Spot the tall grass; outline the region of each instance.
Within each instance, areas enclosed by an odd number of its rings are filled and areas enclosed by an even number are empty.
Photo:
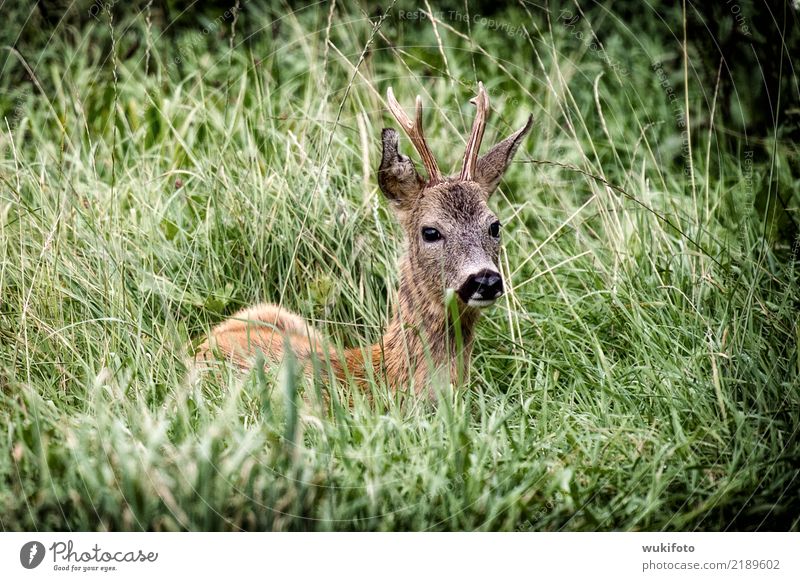
[[[683,47],[670,36],[639,38],[636,30],[598,10],[568,26],[564,15],[521,5],[476,22],[473,15],[413,19],[392,8],[383,19],[360,8],[337,5],[329,27],[327,4],[279,15],[249,3],[241,18],[264,23],[260,33],[246,36],[224,18],[170,37],[143,14],[99,18],[81,31],[58,29],[38,54],[7,51],[0,168],[0,523],[4,529],[142,530],[295,529],[327,530],[643,530],[797,529],[800,510],[798,271],[754,201],[771,183],[794,188],[797,144],[770,140],[766,159],[751,154],[758,145],[719,133],[726,120],[712,117],[714,88],[683,80]],[[426,102],[427,134],[444,167],[455,168],[472,120],[469,100],[479,79],[487,85],[493,106],[486,142],[503,138],[533,112],[537,125],[492,203],[504,225],[502,263],[509,294],[481,320],[468,390],[439,389],[436,403],[384,397],[321,409],[304,403],[305,384],[289,369],[240,377],[231,371],[199,378],[185,367],[192,347],[211,326],[242,306],[266,299],[304,315],[342,346],[376,341],[389,317],[403,238],[376,186],[380,128],[392,124],[381,97],[391,85],[406,104],[419,92]],[[691,110],[693,190],[680,125],[686,99]],[[598,25],[608,34],[602,49],[583,40]],[[680,31],[680,11],[669,11],[668,25]]]

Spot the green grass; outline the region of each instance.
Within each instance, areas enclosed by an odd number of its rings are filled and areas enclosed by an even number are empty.
[[[240,28],[231,41],[231,20],[166,36],[142,15],[91,20],[82,30],[59,29],[37,54],[6,53],[0,162],[0,519],[3,530],[221,530],[236,529],[319,530],[656,530],[797,529],[800,510],[800,342],[798,272],[790,253],[755,200],[771,183],[798,192],[797,145],[771,136],[763,147],[723,132],[727,119],[711,115],[714,89],[692,77],[684,93],[681,45],[671,35],[645,36],[599,10],[586,18],[606,33],[603,54],[575,35],[590,30],[584,19],[573,30],[539,9],[516,7],[492,16],[496,25],[444,17],[437,24],[401,19],[396,6],[377,32],[360,8],[339,6],[327,31],[328,5],[275,16],[250,4],[242,18],[263,31],[247,38]],[[426,101],[428,136],[444,168],[455,169],[473,118],[469,100],[478,79],[486,84],[494,107],[485,143],[501,139],[533,112],[537,124],[492,203],[504,225],[503,267],[510,293],[481,320],[468,390],[440,390],[437,406],[407,398],[318,409],[306,406],[290,373],[192,378],[184,362],[208,328],[242,306],[267,299],[306,316],[342,346],[375,341],[389,317],[402,236],[376,186],[380,129],[393,124],[380,99],[390,84],[407,105],[418,91]],[[687,178],[678,118],[689,100],[694,189]],[[673,30],[680,31],[680,10],[664,15]],[[672,102],[653,62],[662,61]],[[23,59],[35,74],[36,84],[25,77]],[[497,28],[507,22],[528,32]]]

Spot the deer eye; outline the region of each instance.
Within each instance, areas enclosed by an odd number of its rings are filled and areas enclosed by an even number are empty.
[[[490,235],[495,238],[499,238],[500,234],[501,223],[499,221],[495,221],[490,225],[489,230]]]
[[[437,229],[430,227],[423,227],[421,233],[422,233],[422,237],[425,242],[436,242],[442,238],[441,233]]]

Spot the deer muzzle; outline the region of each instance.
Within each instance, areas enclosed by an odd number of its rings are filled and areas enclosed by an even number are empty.
[[[458,291],[459,296],[463,302],[469,306],[476,307],[485,307],[494,303],[503,293],[503,284],[501,276],[498,272],[488,269],[484,269],[470,276]]]

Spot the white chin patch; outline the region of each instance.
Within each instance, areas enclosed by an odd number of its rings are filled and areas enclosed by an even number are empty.
[[[473,298],[468,301],[467,305],[473,307],[482,308],[487,307],[495,303],[494,299],[489,300],[485,299],[475,299]]]

